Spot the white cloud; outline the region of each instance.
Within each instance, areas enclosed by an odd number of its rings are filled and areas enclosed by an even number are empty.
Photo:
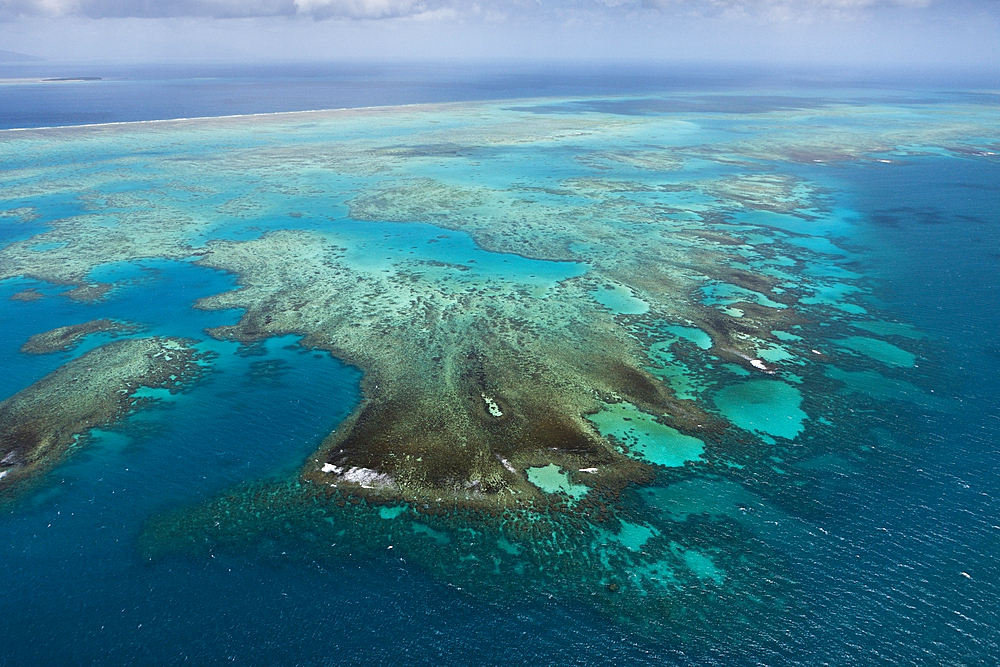
[[[286,15],[295,14],[294,0],[0,0],[0,18],[29,17],[35,16],[48,17],[80,16],[90,18],[134,17],[139,18],[159,18],[181,16],[193,16],[227,18]]]
[[[605,17],[658,15],[739,19],[748,18],[771,22],[850,19],[885,10],[921,10],[935,7],[946,14],[949,6],[966,5],[996,9],[1000,4],[997,0],[0,0],[0,21],[28,17],[152,18],[179,17],[238,18],[297,16],[318,19],[339,18],[367,20],[405,18],[481,20],[485,17],[517,19],[563,21],[575,18],[585,23]]]
[[[419,15],[429,10],[426,3],[415,0],[293,0],[297,13],[309,15],[318,19],[333,17],[340,17],[370,19],[388,18]]]
[[[81,16],[91,18],[150,18],[185,17],[240,18],[301,15],[318,19],[337,17],[357,19],[375,19],[414,16],[446,4],[447,0],[432,0],[428,2],[420,0],[0,0],[0,18]]]
[[[628,61],[762,63],[820,63],[874,66],[915,66],[947,64],[966,67],[1000,68],[1000,0],[955,0],[958,6],[935,1],[927,8],[872,3],[842,4],[837,9],[855,12],[853,20],[803,20],[802,3],[729,2],[730,20],[720,14],[708,15],[705,0],[672,3],[664,9],[643,8],[638,0],[607,8],[597,0],[542,0],[542,8],[533,0],[478,0],[479,10],[453,0],[410,0],[404,5],[350,5],[316,2],[299,6],[292,0],[283,5],[247,0],[239,6],[271,13],[263,16],[217,20],[205,11],[232,16],[237,3],[160,0],[159,7],[188,13],[154,20],[130,3],[134,16],[111,17],[111,0],[103,0],[107,18],[95,21],[95,0],[82,0],[80,4],[49,1],[50,14],[0,23],[0,44],[4,49],[60,60],[161,62],[179,59],[259,63],[282,61],[375,60],[455,58]],[[763,10],[777,6],[800,13],[788,20],[760,17]],[[12,2],[0,0],[0,11],[11,15]],[[332,20],[312,20],[328,11]]]
[[[890,8],[919,9],[931,6],[932,0],[641,0],[643,6],[649,9],[678,12],[698,16],[716,16],[728,18],[752,17],[778,21],[841,18],[851,18],[862,14],[867,11]]]

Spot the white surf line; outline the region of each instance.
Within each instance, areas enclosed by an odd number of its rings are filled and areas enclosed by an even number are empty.
[[[104,123],[95,123],[75,125],[31,127],[0,129],[0,132],[17,132],[70,129],[75,128],[95,128],[115,126],[199,121],[280,116],[299,114],[311,114],[335,112],[377,110],[403,108],[423,106],[432,106],[434,103],[415,103],[411,104],[370,106],[364,107],[347,107],[291,111],[277,112],[266,112],[247,114],[235,114],[219,116],[187,117],[125,121],[115,121]]]
[[[632,99],[618,95],[584,95],[580,96],[547,96],[478,100],[412,103],[393,105],[380,105],[357,107],[339,107],[303,110],[253,113],[212,116],[188,117],[126,121],[113,121],[105,123],[95,123],[71,125],[12,128],[0,129],[0,133],[41,131],[46,130],[62,130],[76,128],[95,128],[116,126],[232,119],[283,116],[299,114],[315,114],[341,112],[386,110],[416,108],[453,107],[468,105],[479,105],[524,103],[535,102],[566,102],[583,100]]]

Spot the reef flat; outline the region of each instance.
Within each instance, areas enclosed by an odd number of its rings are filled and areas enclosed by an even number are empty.
[[[125,334],[134,333],[142,328],[132,323],[115,321],[108,319],[99,319],[78,324],[59,327],[48,331],[33,335],[21,347],[21,352],[28,354],[43,354],[70,350],[77,346],[84,337],[94,333]]]
[[[211,242],[198,263],[239,274],[243,285],[239,291],[200,300],[199,308],[244,308],[240,324],[213,330],[212,335],[248,343],[267,337],[295,333],[306,334],[303,345],[328,351],[366,370],[364,403],[349,423],[326,441],[304,476],[324,486],[353,488],[357,493],[389,499],[499,506],[527,503],[545,496],[523,473],[530,467],[555,464],[591,486],[614,492],[651,474],[643,464],[619,453],[583,418],[607,401],[629,400],[657,417],[693,430],[703,430],[715,420],[692,402],[679,401],[641,365],[641,350],[600,306],[586,297],[586,285],[570,279],[547,289],[544,296],[532,294],[528,286],[502,280],[457,284],[450,277],[460,272],[445,267],[388,274],[349,267],[343,251],[314,233],[274,232],[248,243]]]
[[[0,249],[0,279],[29,284],[16,302],[26,308],[61,299],[76,308],[110,306],[127,297],[134,268],[153,258],[231,275],[236,287],[190,298],[192,308],[229,319],[204,331],[206,346],[265,357],[269,340],[295,336],[303,364],[323,351],[363,371],[362,398],[349,418],[325,430],[291,479],[248,484],[148,520],[139,546],[147,559],[178,551],[196,556],[278,542],[311,563],[392,549],[444,580],[491,596],[510,591],[571,596],[647,629],[760,626],[777,632],[796,583],[782,574],[786,564],[762,539],[774,525],[797,526],[828,511],[812,494],[816,461],[858,461],[857,442],[835,434],[877,430],[873,401],[948,411],[948,402],[919,389],[920,361],[932,353],[932,342],[880,317],[862,253],[844,241],[856,220],[837,195],[832,169],[879,168],[930,155],[962,155],[996,135],[985,107],[906,108],[905,122],[885,124],[892,107],[851,102],[795,105],[743,114],[633,113],[626,100],[527,100],[514,103],[482,103],[104,126],[0,134],[5,154],[41,156],[30,162],[11,157],[0,194],[15,239]],[[89,330],[83,325],[43,333],[41,349],[62,349]],[[107,411],[52,432],[74,434],[124,413]],[[75,362],[111,378],[113,362],[90,353]],[[284,366],[260,361],[258,379]],[[2,423],[25,420],[21,407]]]
[[[136,393],[142,388],[178,391],[197,379],[202,370],[199,360],[203,356],[182,340],[155,337],[117,341],[97,348],[62,366],[0,404],[0,493],[8,494],[19,484],[51,468],[71,450],[85,442],[90,429],[114,423],[139,408],[149,398],[137,398]]]

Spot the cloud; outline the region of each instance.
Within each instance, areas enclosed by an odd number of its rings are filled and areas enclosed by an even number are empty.
[[[336,17],[371,19],[392,18],[419,15],[427,12],[429,8],[426,3],[415,0],[293,0],[298,13],[309,15],[317,19]]]
[[[373,19],[415,16],[437,8],[444,3],[440,0],[423,1],[419,0],[0,0],[0,18],[37,17],[138,18],[196,17],[225,18],[245,18],[301,15],[317,19],[337,17],[356,19]]]
[[[1000,0],[932,0],[929,4],[864,0],[674,0],[652,8],[650,0],[309,0],[163,0],[114,0],[0,0],[0,41],[2,48],[59,60],[162,62],[180,59],[243,62],[465,58],[684,62],[858,64],[868,67],[941,65],[1000,69]]]
[[[932,5],[932,0],[640,0],[643,7],[655,10],[683,13],[694,16],[733,18],[756,18],[774,21],[805,20],[837,18],[849,19],[874,10],[894,9],[923,9]]]
[[[849,19],[888,9],[921,9],[965,4],[996,8],[1000,3],[995,0],[0,0],[0,19],[9,20],[24,17],[147,18],[186,17],[239,18],[297,16],[315,19],[344,18],[350,19],[433,18],[463,17],[474,20],[489,16],[560,20],[628,15],[636,16],[655,15],[737,19],[750,18],[773,22],[838,18]]]
[[[57,17],[76,16],[90,18],[160,18],[176,16],[190,16],[232,18],[260,16],[290,15],[295,13],[294,0],[5,0],[0,0],[0,14],[8,16],[33,17]]]

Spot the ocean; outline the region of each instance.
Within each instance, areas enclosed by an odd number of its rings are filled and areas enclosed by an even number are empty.
[[[408,665],[703,665],[994,664],[1000,651],[996,558],[1000,545],[998,466],[1000,259],[1000,143],[995,82],[958,77],[574,65],[66,66],[3,64],[0,85],[0,396],[5,438],[20,428],[3,406],[61,368],[120,339],[153,337],[181,341],[202,356],[202,373],[175,392],[144,385],[126,416],[79,431],[68,451],[4,494],[0,507],[2,665],[172,664],[333,665],[369,661]],[[412,459],[437,455],[420,438],[465,439],[489,454],[439,483],[440,464],[402,462],[327,436],[364,427],[363,412],[402,404],[395,421],[378,426]],[[536,436],[516,446],[492,424],[549,409],[611,449],[594,452]],[[21,349],[38,333],[105,319],[137,327],[87,333],[44,355]],[[425,411],[416,445],[394,431]],[[488,484],[534,500],[501,502]],[[645,379],[606,369],[623,358]],[[458,409],[450,391],[481,407]],[[86,401],[66,386],[66,402]]]

